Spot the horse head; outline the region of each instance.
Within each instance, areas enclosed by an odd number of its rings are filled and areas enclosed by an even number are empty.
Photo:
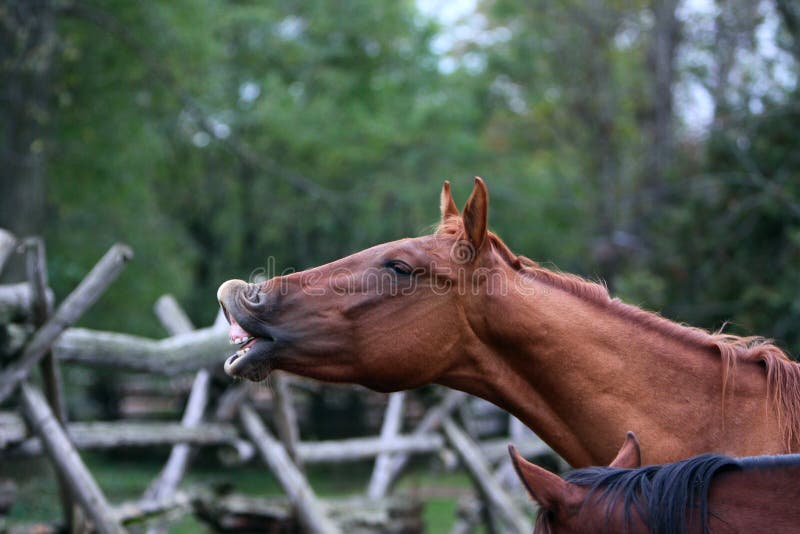
[[[552,473],[528,461],[520,455],[513,445],[509,445],[509,451],[514,467],[528,494],[541,507],[537,524],[537,531],[554,532],[585,532],[586,527],[595,521],[590,516],[598,514],[596,525],[608,521],[604,516],[606,509],[602,506],[592,506],[591,499],[587,502],[591,489],[571,483]],[[628,432],[623,444],[609,467],[625,469],[634,469],[641,466],[641,454],[638,440],[633,432]]]
[[[436,381],[446,374],[458,376],[459,358],[479,343],[476,333],[484,329],[486,286],[491,283],[489,274],[506,265],[490,243],[488,227],[488,191],[483,181],[476,177],[473,191],[460,213],[454,203],[448,182],[444,182],[440,200],[441,222],[435,234],[381,244],[333,262],[308,270],[275,277],[260,284],[231,279],[220,286],[217,298],[230,324],[230,340],[241,348],[225,362],[226,373],[256,381],[264,379],[271,369],[281,369],[326,381],[355,382],[380,391],[407,389]]]

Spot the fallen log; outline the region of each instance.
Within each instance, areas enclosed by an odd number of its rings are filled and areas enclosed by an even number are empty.
[[[61,361],[133,371],[160,374],[169,376],[194,372],[202,368],[222,364],[227,353],[231,351],[226,330],[210,327],[158,340],[138,336],[80,328],[72,328],[66,331],[54,345],[53,350],[57,358]]]

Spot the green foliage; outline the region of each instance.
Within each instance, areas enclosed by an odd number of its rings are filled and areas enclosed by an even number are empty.
[[[683,46],[698,52],[676,63],[675,83],[695,79],[710,90],[717,106],[717,124],[707,136],[683,137],[677,124],[672,127],[677,141],[665,168],[653,169],[653,118],[658,101],[653,93],[654,4],[645,1],[571,2],[484,0],[478,7],[486,38],[457,40],[448,53],[449,69],[435,43],[444,29],[420,15],[414,2],[331,1],[79,2],[58,17],[59,58],[52,76],[52,119],[48,158],[48,241],[53,286],[62,297],[114,240],[128,241],[138,257],[85,322],[94,326],[152,335],[161,333],[148,310],[160,293],[174,292],[198,324],[207,324],[215,314],[214,290],[223,279],[314,266],[382,241],[421,233],[437,220],[437,194],[443,179],[453,179],[456,198],[464,201],[472,174],[488,178],[492,199],[491,225],[519,252],[563,269],[605,279],[623,298],[709,328],[731,319],[738,331],[775,336],[798,354],[800,341],[793,333],[800,307],[795,294],[798,243],[796,97],[784,88],[765,98],[758,88],[759,64],[775,71],[779,56],[736,66],[737,50],[757,55],[754,30],[770,16],[740,1],[727,12],[681,18]],[[754,94],[763,103],[763,110],[740,109]],[[792,35],[782,30],[779,42],[790,48]],[[715,66],[731,76],[714,79]]]
[[[711,133],[702,173],[682,185],[680,202],[665,211],[668,223],[656,230],[659,253],[655,264],[664,276],[669,305],[687,321],[720,326],[726,321],[732,321],[730,330],[740,334],[756,334],[774,338],[796,356],[800,354],[800,337],[796,327],[800,322],[800,303],[797,290],[800,284],[797,267],[800,257],[800,161],[796,131],[799,118],[796,96],[788,102],[770,105],[759,117],[744,116]]]

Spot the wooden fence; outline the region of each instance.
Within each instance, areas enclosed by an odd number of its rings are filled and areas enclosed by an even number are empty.
[[[133,253],[126,245],[114,245],[57,308],[47,284],[44,243],[38,238],[20,240],[0,229],[0,273],[6,261],[16,253],[25,256],[27,281],[0,287],[0,403],[14,397],[18,409],[0,412],[0,461],[45,454],[57,471],[65,523],[72,531],[125,532],[132,524],[154,534],[168,531],[164,517],[192,512],[217,529],[262,530],[320,532],[422,532],[420,504],[390,492],[413,454],[437,454],[444,458],[457,458],[474,483],[476,497],[461,500],[454,532],[468,533],[483,521],[491,532],[531,532],[531,507],[527,510],[505,450],[511,439],[527,457],[552,453],[549,448],[512,417],[509,436],[479,441],[488,404],[458,391],[442,389],[439,401],[428,409],[410,430],[402,432],[408,392],[389,394],[379,436],[322,441],[301,441],[292,390],[305,381],[276,371],[271,378],[273,434],[255,408],[250,385],[232,381],[223,394],[211,395],[212,373],[219,370],[229,347],[226,321],[220,314],[212,326],[196,329],[172,296],[163,296],[155,305],[155,313],[171,336],[158,340],[73,326],[123,270]],[[194,376],[181,421],[169,422],[140,421],[76,422],[68,421],[60,381],[60,364],[75,363],[167,376]],[[260,460],[273,474],[285,491],[285,503],[233,494],[222,497],[207,489],[181,487],[195,448],[215,446],[237,461]],[[110,503],[81,459],[80,451],[129,447],[149,447],[171,445],[169,460],[137,501]],[[374,468],[363,497],[320,500],[304,473],[304,465],[325,462],[346,462],[374,458]],[[0,480],[0,514],[11,493]],[[41,377],[41,390],[31,379],[36,367]]]

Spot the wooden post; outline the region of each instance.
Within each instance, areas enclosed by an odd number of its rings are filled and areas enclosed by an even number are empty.
[[[13,234],[4,229],[0,228],[0,272],[1,274],[7,260],[14,251],[16,244],[16,239]]]
[[[125,245],[117,244],[110,249],[76,288],[62,303],[54,314],[42,327],[38,329],[24,350],[19,360],[10,365],[0,376],[0,402],[8,398],[18,383],[26,378],[31,368],[39,362],[49,351],[50,347],[66,328],[79,319],[96,301],[109,285],[120,273],[125,264],[132,256],[132,251]]]
[[[427,434],[437,429],[440,425],[443,419],[448,416],[459,404],[467,396],[463,392],[455,390],[448,390],[444,399],[437,405],[429,410],[417,426],[412,432],[412,436],[419,436]],[[380,483],[376,483],[374,495],[385,495],[394,482],[407,464],[409,458],[408,454],[400,453],[392,456],[386,471],[386,476],[380,479]]]
[[[52,301],[48,299],[47,272],[45,251],[44,244],[40,238],[26,238],[22,244],[25,248],[27,277],[31,288],[32,317],[34,326],[38,328],[44,324],[52,313]],[[63,397],[61,380],[57,362],[50,351],[47,351],[40,363],[40,369],[42,374],[45,394],[59,422],[63,425],[67,419]]]
[[[335,533],[340,531],[327,516],[324,509],[303,475],[291,460],[284,447],[269,432],[257,414],[249,405],[245,404],[240,409],[239,413],[242,426],[258,450],[263,460],[277,477],[288,497],[297,511],[299,521],[308,531],[316,534]]]
[[[169,334],[174,335],[187,333],[195,330],[195,326],[172,294],[165,294],[158,299],[154,306],[154,311],[159,320]]]
[[[221,422],[228,422],[233,420],[237,415],[242,404],[246,402],[252,382],[245,382],[229,386],[223,393],[218,400],[216,408],[214,412],[214,420]]]
[[[40,328],[52,314],[52,300],[48,300],[48,286],[45,247],[41,238],[26,238],[23,243],[26,259],[26,272],[31,290],[31,312],[32,322],[36,328]],[[63,426],[67,420],[65,403],[63,398],[61,377],[56,359],[52,356],[52,352],[48,351],[40,363],[40,369],[46,398],[59,423]],[[59,472],[58,476],[59,496],[66,526],[70,530],[84,522],[80,509],[74,505],[67,482]]]
[[[27,282],[21,282],[12,284],[4,284],[0,285],[0,324],[14,322],[30,321],[33,317],[34,296],[33,295],[31,285]],[[45,288],[45,295],[48,305],[52,305],[53,299],[53,293],[49,288]]]
[[[156,501],[168,498],[176,491],[187,470],[191,453],[190,444],[181,443],[173,446],[168,459],[163,469],[146,490],[143,496],[143,500],[150,501]],[[181,422],[182,426],[189,428],[197,427],[201,423],[208,401],[211,377],[208,369],[200,369],[195,377]],[[195,327],[172,295],[164,295],[158,299],[155,305],[155,312],[165,329],[172,335],[183,334],[193,331]],[[165,524],[159,523],[148,528],[147,533],[152,534],[166,532]]]
[[[299,441],[299,431],[296,412],[293,405],[292,396],[286,376],[281,371],[271,373],[271,377],[273,386],[275,415],[275,423],[277,428],[278,436],[297,467],[301,470],[303,469],[302,463],[297,452],[297,444]]]
[[[510,497],[500,486],[491,473],[490,467],[484,458],[478,445],[448,417],[443,421],[442,425],[447,439],[456,451],[467,469],[474,483],[480,491],[490,513],[497,514],[507,526],[510,532],[525,534],[532,532],[532,526],[525,516],[519,511]]]
[[[31,427],[38,434],[57,470],[69,484],[73,496],[78,500],[94,523],[95,528],[101,533],[118,534],[125,532],[117,520],[113,511],[99,487],[84,464],[40,392],[28,384],[23,384],[21,388],[22,407]]]
[[[382,442],[389,442],[393,440],[399,432],[402,421],[403,409],[405,398],[405,392],[400,392],[392,393],[389,397],[389,401],[382,426],[380,436]],[[390,476],[391,461],[392,459],[389,454],[384,453],[379,455],[376,459],[367,491],[368,498],[375,500],[383,498],[389,485],[388,480]]]
[[[497,467],[494,472],[495,478],[500,482],[502,486],[508,489],[516,489],[523,490],[522,484],[513,466],[510,456],[506,456]],[[521,443],[537,437],[534,433],[527,428],[520,420],[512,415],[509,415],[509,443]]]

